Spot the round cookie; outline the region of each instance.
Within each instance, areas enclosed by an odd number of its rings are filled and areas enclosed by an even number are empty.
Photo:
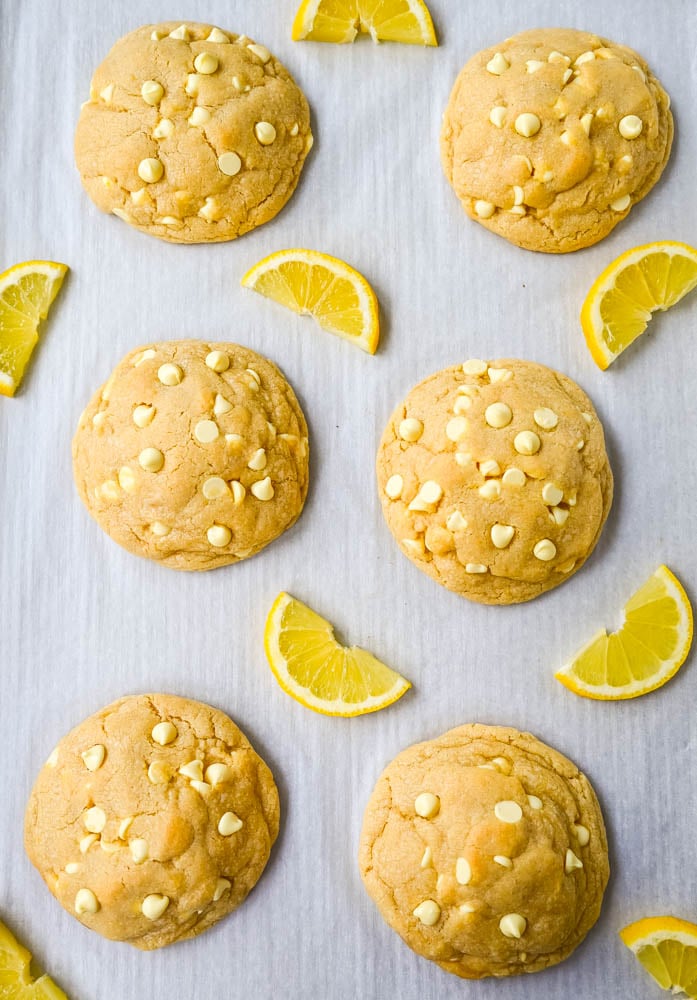
[[[108,938],[151,950],[197,935],[239,906],[260,878],[279,830],[279,798],[272,774],[236,725],[224,713],[201,702],[164,694],[124,697],[86,719],[59,742],[40,772],[28,803],[25,820],[25,849],[61,906],[87,926]]]
[[[570,252],[601,241],[657,183],[669,157],[674,130],[669,97],[642,58],[632,50],[592,34],[570,29],[537,29],[521,33],[475,55],[462,69],[451,92],[441,132],[441,155],[444,171],[468,215],[487,228],[523,248],[552,253]]]
[[[598,918],[609,873],[606,835],[600,808],[590,783],[572,762],[531,735],[506,728],[472,724],[453,729],[437,739],[412,746],[398,755],[381,774],[367,806],[360,841],[359,862],[364,885],[384,918],[414,951],[464,979],[536,972],[564,960],[578,946]]]
[[[595,547],[612,503],[613,484],[601,423],[587,395],[569,378],[536,363],[507,359],[492,361],[473,360],[442,370],[417,385],[394,411],[383,434],[377,457],[378,488],[385,518],[400,547],[418,567],[444,586],[474,601],[489,604],[508,604],[529,600],[563,582],[580,568]]]
[[[130,352],[118,365],[105,385],[97,391],[81,416],[73,442],[74,475],[78,491],[90,514],[114,540],[131,552],[180,570],[205,570],[235,562],[255,554],[293,524],[301,513],[308,487],[308,443],[306,422],[292,389],[276,366],[259,354],[235,344],[184,340],[164,342]]]
[[[119,40],[93,75],[89,100],[83,105],[75,137],[75,159],[84,187],[97,206],[143,231],[172,242],[190,243],[232,240],[273,218],[291,197],[312,144],[308,103],[286,69],[265,48],[243,35],[236,36],[206,24],[169,22],[141,27]]]

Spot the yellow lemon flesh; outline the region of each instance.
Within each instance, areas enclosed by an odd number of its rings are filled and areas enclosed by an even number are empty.
[[[697,925],[681,919],[669,916],[657,916],[642,919],[625,927],[620,933],[621,940],[632,951],[648,973],[661,988],[692,998],[697,998]]]
[[[295,17],[292,30],[292,40],[309,40],[336,43],[353,42],[359,32],[369,33],[375,42],[388,41],[437,47],[437,40],[430,13],[423,0],[303,0]]]
[[[65,994],[46,974],[34,981],[30,971],[31,953],[17,941],[4,924],[0,921],[0,1000],[68,1000]]]

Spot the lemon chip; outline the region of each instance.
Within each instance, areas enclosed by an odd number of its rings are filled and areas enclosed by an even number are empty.
[[[14,266],[0,275],[0,395],[13,396],[21,381],[24,371],[38,340],[38,329],[40,321],[46,318],[50,307],[60,288],[68,268],[64,264],[47,261],[28,261]]]
[[[423,0],[303,0],[296,14],[292,29],[292,39],[337,43],[353,42],[359,32],[369,33],[374,42],[388,41],[437,47],[438,43],[430,13]]]
[[[280,686],[293,698],[304,706],[322,714],[347,717],[370,713],[386,707],[400,698],[411,686],[409,681],[383,664],[368,652],[357,647],[346,648],[336,641],[332,625],[311,609],[285,592],[280,592],[267,617],[264,636],[265,650],[270,666]]]
[[[690,602],[681,584],[666,566],[661,566],[628,601],[624,608],[624,622],[616,632],[609,634],[603,629],[563,667],[554,676],[575,694],[599,700],[617,700],[637,697],[662,686],[674,675],[685,660],[690,648],[693,632],[693,617]]]
[[[0,921],[0,997],[10,1000],[67,1000],[65,993],[45,974],[34,981],[30,972],[31,953],[17,941],[4,924]]]
[[[697,998],[697,925],[671,916],[655,916],[642,919],[627,926],[619,932],[620,939],[635,955],[644,968],[661,988],[692,998]]]
[[[581,311],[581,325],[590,351],[598,366],[604,370],[638,337],[644,332],[654,312],[667,310],[681,299],[697,285],[697,249],[683,243],[663,241],[637,247],[626,252],[611,263],[599,276],[589,291]]]
[[[343,261],[320,252],[303,249],[288,249],[271,254],[254,265],[242,278],[241,284],[277,302],[298,313],[311,315],[321,327],[350,341],[372,355],[377,348],[379,337],[379,320],[377,299],[370,285],[363,276]]]

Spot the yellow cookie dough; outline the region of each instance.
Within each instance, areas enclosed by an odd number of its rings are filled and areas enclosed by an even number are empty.
[[[203,703],[163,693],[122,698],[85,720],[60,741],[37,776],[25,816],[25,849],[60,905],[91,929],[105,936],[149,951],[199,934],[240,905],[261,876],[279,828],[279,798],[272,774],[236,725],[224,713]]]
[[[586,32],[557,28],[525,31],[475,55],[459,73],[446,109],[441,136],[441,157],[445,173],[468,215],[484,226],[525,249],[561,254],[591,245],[606,236],[652,188],[661,175],[670,154],[673,132],[669,97],[644,60],[631,49]]]
[[[609,873],[606,835],[600,808],[590,783],[572,762],[531,735],[507,728],[474,724],[458,727],[431,741],[417,744],[400,753],[382,773],[367,805],[360,842],[359,861],[364,884],[385,920],[414,951],[464,979],[536,972],[564,960],[578,946],[598,918]]]
[[[571,379],[539,364],[511,359],[490,360],[473,359],[431,375],[413,389],[393,413],[382,436],[377,458],[378,488],[385,518],[402,551],[421,569],[444,586],[476,602],[505,605],[528,600],[560,584],[581,567],[596,545],[612,502],[613,480],[605,449],[603,429],[589,398]]]
[[[313,140],[307,101],[283,65],[262,45],[207,24],[170,22],[143,26],[119,40],[93,76],[89,99],[82,108],[75,138],[75,160],[87,192],[98,207],[145,232],[173,242],[189,243],[231,240],[273,218],[292,195]]]
[[[73,442],[74,477],[80,497],[105,532],[129,551],[179,570],[206,570],[241,560],[258,552],[293,524],[301,513],[308,487],[308,438],[304,416],[288,382],[272,362],[247,348],[234,344],[185,340],[160,343],[132,351],[120,362],[105,385],[97,391],[81,416]]]

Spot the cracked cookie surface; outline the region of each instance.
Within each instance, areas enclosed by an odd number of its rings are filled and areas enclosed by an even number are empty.
[[[40,772],[29,799],[25,819],[25,849],[60,905],[88,927],[108,938],[151,950],[197,935],[240,905],[261,876],[279,828],[279,798],[272,774],[239,729],[225,713],[202,703],[162,693],[125,697],[87,718],[60,741]]]
[[[596,545],[612,503],[613,482],[600,421],[587,395],[569,378],[537,363],[508,359],[490,361],[472,359],[434,374],[415,387],[393,413],[382,436],[377,457],[377,480],[384,516],[402,551],[421,569],[445,587],[480,603],[507,604],[529,600],[561,583],[581,567]]]
[[[360,842],[359,863],[364,884],[384,919],[414,951],[464,979],[536,972],[562,961],[577,947],[597,920],[609,874],[606,834],[600,807],[590,783],[572,762],[534,737],[508,728],[469,724],[404,750],[389,764],[377,782],[366,809]]]
[[[568,29],[537,29],[523,32],[475,55],[460,72],[447,104],[441,135],[441,158],[445,173],[468,216],[522,248],[553,253],[569,252],[593,244],[607,235],[654,186],[668,161],[674,132],[669,97],[642,57],[630,49],[589,33]]]
[[[105,385],[97,391],[81,416],[73,442],[73,468],[77,489],[89,512],[110,537],[131,552],[179,570],[205,570],[235,562],[255,554],[289,528],[300,516],[308,490],[308,439],[305,418],[290,385],[273,363],[250,349],[234,344],[184,340],[163,342],[132,351],[120,362]]]
[[[84,187],[97,206],[145,232],[173,242],[189,243],[231,240],[275,217],[292,195],[313,140],[307,101],[283,65],[262,45],[207,24],[168,22],[143,26],[119,40],[92,77],[89,100],[83,105],[75,137],[75,159]]]

